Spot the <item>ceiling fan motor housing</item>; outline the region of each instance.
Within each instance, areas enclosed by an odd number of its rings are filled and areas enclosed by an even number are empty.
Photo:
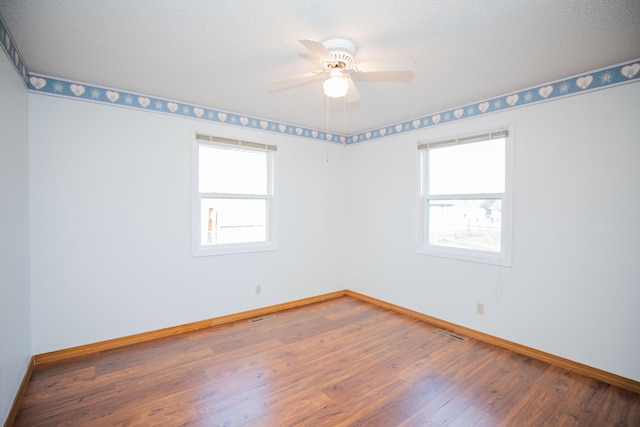
[[[333,57],[338,64],[336,65],[329,63],[324,64],[329,68],[344,68],[349,69],[353,62],[356,51],[356,47],[354,43],[346,39],[332,39],[322,42],[322,44]]]

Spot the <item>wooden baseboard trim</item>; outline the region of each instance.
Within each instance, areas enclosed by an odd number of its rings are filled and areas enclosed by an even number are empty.
[[[33,356],[31,363],[20,390],[23,393],[34,366],[38,366],[90,355],[109,350],[214,326],[255,317],[319,302],[343,296],[349,296],[395,312],[413,317],[438,327],[503,348],[600,381],[632,391],[640,394],[640,382],[538,350],[446,321],[400,306],[393,304],[349,290],[343,290],[317,296],[209,319],[95,343],[41,354]],[[16,397],[17,403],[21,400]]]
[[[461,326],[412,310],[355,292],[347,290],[346,295],[401,314],[413,317],[443,329],[500,347],[514,352],[594,379],[635,392],[640,394],[640,382],[605,371],[532,348]]]
[[[34,357],[32,356],[27,366],[27,368],[13,402],[4,424],[4,427],[9,427],[13,425],[16,417],[18,413],[22,399],[25,393],[30,380],[32,375],[35,364]]]
[[[171,336],[210,327],[232,322],[261,316],[284,310],[324,301],[346,295],[346,291],[338,291],[330,293],[256,309],[195,322],[142,333],[61,350],[40,354],[34,356],[34,364],[38,366],[96,354],[100,352]]]

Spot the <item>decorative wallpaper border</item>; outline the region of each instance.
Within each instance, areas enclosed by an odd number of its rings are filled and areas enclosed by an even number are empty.
[[[640,80],[640,58],[605,68],[584,73],[507,94],[444,111],[389,125],[372,130],[358,133],[347,137],[347,144],[351,144],[402,133],[479,116],[509,109],[535,104],[624,84]]]
[[[160,98],[98,86],[30,73],[28,81],[28,87],[31,91],[69,98],[168,114],[255,129],[260,130],[286,134],[325,141],[346,142],[346,138],[342,135],[328,134],[324,131],[229,112],[198,105]]]
[[[28,86],[28,71],[20,53],[19,52],[1,16],[0,17],[0,44],[6,53],[7,56],[14,66],[19,75],[26,85]]]
[[[640,80],[640,58],[608,67],[580,74],[537,86],[405,121],[350,135],[333,134],[320,130],[238,114],[197,105],[72,81],[28,72],[27,68],[0,15],[0,43],[29,90],[33,92],[161,113],[220,123],[259,130],[348,145],[413,131],[452,122],[510,109],[594,91]]]
[[[266,131],[285,134],[324,141],[329,141],[348,145],[412,131],[510,109],[594,91],[640,80],[640,59],[593,71],[459,107],[351,135],[338,135],[319,130],[209,108],[202,106],[127,92],[30,73],[28,80],[28,88],[32,91],[70,98],[140,109]]]

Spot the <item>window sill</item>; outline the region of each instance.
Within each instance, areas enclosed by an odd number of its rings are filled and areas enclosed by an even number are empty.
[[[511,259],[507,254],[473,250],[469,250],[437,246],[431,246],[427,247],[420,247],[416,249],[416,253],[423,255],[432,256],[443,258],[487,264],[502,266],[507,267],[511,267]]]
[[[275,251],[278,249],[275,243],[269,242],[271,243],[256,243],[238,244],[207,246],[197,246],[192,249],[192,257],[214,256],[223,255],[229,255],[260,252]]]

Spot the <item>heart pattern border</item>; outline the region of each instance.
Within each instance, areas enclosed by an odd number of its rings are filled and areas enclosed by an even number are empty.
[[[232,125],[292,135],[300,137],[337,143],[343,141],[347,145],[452,122],[504,110],[565,97],[640,80],[640,60],[636,60],[607,69],[588,73],[493,98],[416,118],[357,133],[352,135],[332,135],[320,130],[282,123],[175,101],[170,101],[149,96],[140,96],[122,91],[29,73],[26,83],[29,90],[59,96],[88,100],[133,108],[150,110]]]
[[[506,94],[492,98],[419,117],[350,135],[332,135],[322,131],[214,109],[172,100],[168,100],[62,79],[54,78],[29,72],[2,19],[0,19],[0,44],[26,86],[30,91],[83,100],[189,117],[231,125],[254,128],[258,130],[281,133],[304,138],[342,143],[347,145],[426,128],[504,110],[553,100],[564,97],[637,81],[640,81],[640,58],[605,68],[542,84],[536,87]]]

